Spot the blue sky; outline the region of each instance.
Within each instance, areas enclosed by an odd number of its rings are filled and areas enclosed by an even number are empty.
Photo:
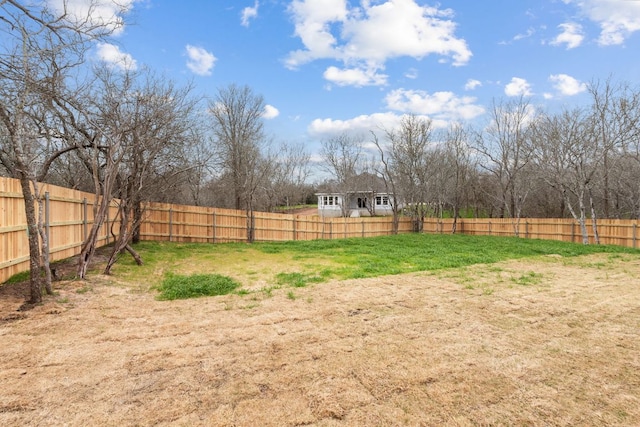
[[[431,117],[439,127],[453,121],[482,121],[492,100],[523,95],[530,98],[532,104],[550,110],[587,103],[585,84],[595,79],[625,81],[635,85],[640,77],[640,0],[443,0],[439,2],[412,0],[118,0],[130,9],[124,18],[127,24],[107,43],[95,47],[91,59],[113,67],[138,67],[147,66],[179,82],[193,81],[198,94],[213,96],[218,88],[233,83],[250,86],[255,93],[263,95],[269,107],[265,115],[267,131],[274,139],[307,144],[314,153],[319,141],[341,131],[367,132],[374,127],[393,127],[405,112]],[[106,5],[97,11],[107,15],[111,12]],[[76,5],[87,0],[69,0]]]

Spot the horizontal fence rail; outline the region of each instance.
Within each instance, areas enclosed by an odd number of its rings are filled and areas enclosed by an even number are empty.
[[[193,242],[211,243],[246,242],[248,219],[245,211],[151,202],[144,205],[144,219],[140,231],[140,239],[151,241]],[[253,220],[254,241],[281,241],[372,237],[393,234],[393,217],[329,218],[325,217],[255,212]],[[93,223],[94,194],[46,184],[42,184],[46,199],[44,218],[49,237],[52,261],[64,259],[78,254],[83,241]],[[16,273],[29,269],[29,257],[27,229],[23,198],[18,180],[0,177],[0,284]],[[580,227],[574,219],[551,219],[523,218],[517,224],[511,219],[482,218],[478,219],[457,219],[455,233],[471,235],[518,236],[524,238],[558,240],[580,243],[582,239]],[[625,220],[601,219],[597,223],[601,243],[638,248],[638,220]],[[118,200],[113,200],[108,217],[100,232],[99,245],[106,245],[114,241],[110,230],[118,228],[117,216]],[[422,232],[449,234],[453,232],[454,219],[425,218]],[[401,217],[398,226],[398,233],[410,233],[413,229],[411,218]],[[588,220],[589,242],[594,243],[593,231]]]

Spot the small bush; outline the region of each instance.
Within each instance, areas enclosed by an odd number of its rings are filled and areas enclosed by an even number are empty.
[[[176,275],[171,274],[166,277],[158,288],[160,294],[156,299],[163,300],[169,300],[195,298],[205,296],[212,296],[229,294],[241,285],[230,277],[214,274],[196,274],[188,276]]]

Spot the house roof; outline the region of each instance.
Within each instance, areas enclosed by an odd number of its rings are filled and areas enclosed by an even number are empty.
[[[318,189],[322,190],[317,194],[346,194],[369,193],[383,194],[387,193],[387,188],[383,179],[374,174],[368,173],[363,173],[353,177],[345,184],[340,184],[334,181],[328,181],[320,185]]]

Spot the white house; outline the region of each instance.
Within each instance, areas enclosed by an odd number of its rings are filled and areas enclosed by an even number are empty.
[[[392,204],[394,201],[393,196],[387,193],[370,191],[349,191],[342,193],[315,193],[318,198],[318,214],[323,217],[342,217],[378,216],[393,215]]]

